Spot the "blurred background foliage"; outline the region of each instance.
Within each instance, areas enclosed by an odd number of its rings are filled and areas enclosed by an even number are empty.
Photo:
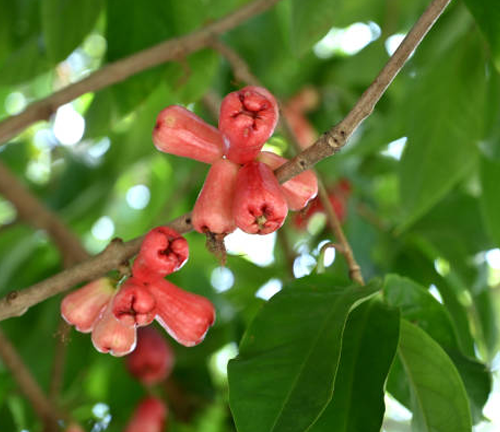
[[[344,228],[367,280],[392,273],[383,290],[387,303],[401,308],[402,316],[417,324],[447,351],[461,374],[468,391],[477,432],[500,428],[498,379],[492,388],[489,372],[498,368],[498,322],[500,302],[500,10],[494,0],[453,2],[381,100],[372,116],[362,125],[342,152],[316,166],[329,189],[344,177],[352,184]],[[227,62],[219,53],[207,47],[185,58],[150,69],[102,91],[86,94],[59,109],[50,121],[36,123],[0,149],[0,158],[36,196],[68,223],[90,253],[99,253],[114,236],[129,240],[192,209],[208,167],[196,162],[159,153],[151,143],[151,133],[157,113],[168,104],[183,104],[214,125],[217,121],[209,101],[245,85],[235,79]],[[284,102],[309,85],[319,93],[319,105],[306,116],[320,134],[342,119],[379,71],[429,2],[421,0],[284,0],[271,10],[248,21],[221,38],[244,58],[254,75]],[[281,233],[254,239],[237,232],[227,241],[231,255],[225,268],[205,250],[205,239],[197,233],[188,234],[191,259],[171,280],[179,286],[209,297],[217,306],[218,320],[202,345],[188,349],[173,343],[178,358],[171,384],[154,390],[171,400],[170,431],[234,431],[228,406],[226,362],[237,353],[237,343],[257,309],[290,280],[312,273],[320,259],[335,280],[348,285],[346,267],[341,255],[320,254],[321,245],[333,240],[320,213],[303,230],[295,227],[292,214]],[[146,3],[129,0],[0,0],[0,119],[18,113],[31,103],[92,73],[100,67],[169,38],[189,33],[249,2],[245,0],[151,0]],[[125,371],[122,360],[95,352],[88,336],[71,332],[60,404],[89,430],[120,431],[145,391]],[[17,219],[15,208],[0,196],[0,295],[26,287],[61,270],[61,259],[50,238]],[[1,324],[44,389],[48,389],[58,329],[60,296],[32,308],[24,315]],[[41,426],[6,368],[0,363],[0,430],[41,430]],[[397,402],[409,406],[409,390],[397,361],[390,372],[385,430],[408,431],[410,413]],[[286,155],[292,155],[289,143],[277,133],[268,146]]]

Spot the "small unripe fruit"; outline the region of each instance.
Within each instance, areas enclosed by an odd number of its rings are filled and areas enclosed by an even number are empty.
[[[166,226],[162,226],[153,229],[146,235],[142,243],[139,254],[134,262],[132,269],[132,273],[134,277],[142,281],[151,281],[165,276],[180,269],[188,259],[189,253],[188,243],[181,235],[174,230]]]
[[[132,277],[125,281],[114,298],[112,308],[114,316],[123,324],[129,326],[145,326],[150,324],[154,319],[156,312],[156,301],[149,291],[140,280]]]
[[[209,171],[203,187],[198,197],[193,210],[192,217],[193,226],[195,230],[201,233],[206,233],[227,234],[233,232],[236,227],[234,220],[232,207],[235,190],[237,174],[240,166],[226,159],[221,159],[213,164]]]
[[[185,291],[164,279],[160,279],[149,285],[149,289],[155,298],[157,303],[157,314],[156,319],[169,334],[179,343],[188,347],[196,345],[202,342],[210,326],[214,323],[215,317],[215,309],[211,302],[207,299],[196,294]]]
[[[141,401],[135,410],[131,419],[123,432],[163,432],[167,415],[168,413],[165,403],[159,399],[152,397],[147,397]]]
[[[146,327],[138,329],[137,340],[137,345],[134,351],[126,357],[126,365],[128,370],[133,376],[144,384],[151,385],[162,381],[170,374],[174,363],[174,353],[162,335],[153,327]]]
[[[95,323],[111,299],[115,291],[114,287],[109,278],[101,278],[87,284],[81,288],[76,290],[65,296],[61,303],[61,314],[65,321],[74,326],[79,331],[85,333],[91,332]]]
[[[236,191],[233,208],[233,212],[237,226],[242,230],[251,234],[267,234],[275,231],[282,226],[287,215],[288,210],[286,200],[282,192],[279,184],[271,169],[265,163],[254,161],[245,165],[239,170],[237,178]]]
[[[221,132],[217,129],[210,125],[190,111],[178,105],[173,105],[166,108],[159,113],[156,124],[153,131],[153,142],[157,149],[163,152],[189,158],[210,164],[222,157],[224,151],[223,138]]]
[[[219,128],[228,142],[227,158],[236,163],[243,164],[252,160],[256,157],[264,144],[272,134],[278,121],[279,116],[278,105],[273,95],[263,87],[248,86],[238,91],[230,93],[224,98],[221,104],[219,122]]]
[[[316,175],[311,170],[307,170],[291,179],[281,185],[281,189],[285,197],[289,209],[295,211],[299,210],[305,207],[309,201],[313,199],[318,194],[318,187]],[[287,159],[273,153],[264,151],[259,154],[257,159],[270,167],[273,171],[288,161]]]
[[[135,348],[136,340],[136,331],[135,327],[125,325],[116,319],[112,311],[112,300],[108,304],[101,317],[97,322],[94,327],[91,338],[94,346],[99,352],[106,353],[119,357],[128,354]]]

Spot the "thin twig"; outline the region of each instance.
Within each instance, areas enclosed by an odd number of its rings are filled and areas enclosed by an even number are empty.
[[[8,369],[9,369],[16,380],[22,392],[30,402],[38,416],[42,419],[47,429],[57,431],[57,421],[60,416],[54,409],[27,367],[26,366],[14,347],[0,328],[0,356]]]
[[[178,38],[174,38],[110,64],[93,73],[86,78],[61,90],[46,98],[32,104],[19,114],[8,118],[0,123],[0,143],[4,143],[35,122],[48,119],[56,111],[58,107],[67,103],[88,92],[94,92],[120,82],[133,75],[171,60],[182,58],[208,45],[209,41],[215,36],[226,32],[252,17],[268,9],[280,0],[257,0],[249,4],[199,30]]]
[[[321,160],[333,154],[345,145],[347,139],[365,118],[359,115],[354,116],[353,112],[370,112],[378,101],[410,55],[419,44],[424,36],[451,0],[434,0],[415,25],[374,82],[361,98],[362,104],[367,104],[369,108],[363,111],[359,101],[345,120],[324,135],[314,144],[277,169],[275,174],[279,182],[283,183],[313,166]],[[142,236],[126,243],[112,242],[104,252],[60,273],[19,292],[12,292],[0,301],[0,320],[21,315],[30,307],[54,295],[64,291],[82,282],[95,279],[115,268],[138,252]],[[169,225],[181,233],[192,231],[191,215],[188,213],[172,221]]]
[[[28,223],[36,228],[44,230],[54,242],[61,253],[63,262],[68,265],[87,259],[88,255],[77,237],[58,216],[43,205],[10,171],[4,164],[0,162],[0,192],[15,208],[18,214],[18,218]]]
[[[317,170],[313,170],[317,178],[319,193],[319,198],[325,210],[328,226],[336,238],[342,246],[341,252],[346,260],[349,270],[349,275],[351,279],[361,285],[365,284],[362,276],[360,267],[355,259],[352,249],[342,229],[341,223],[333,208],[323,181]],[[254,86],[261,86],[260,80],[252,73],[246,61],[236,52],[230,47],[221,41],[216,39],[211,45],[224,56],[231,66],[235,78]],[[278,126],[287,138],[292,144],[296,152],[300,152],[301,148],[293,131],[286,117],[283,114],[280,118]],[[281,109],[282,104],[278,99],[278,103]]]
[[[52,365],[52,370],[49,391],[49,397],[53,404],[57,405],[60,392],[63,387],[65,366],[68,342],[69,335],[71,331],[71,327],[61,318],[59,324],[56,336],[56,344],[54,350],[54,357]]]

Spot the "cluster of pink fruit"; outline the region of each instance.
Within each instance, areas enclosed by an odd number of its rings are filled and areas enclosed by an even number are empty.
[[[180,106],[169,106],[160,112],[153,133],[154,144],[160,151],[201,161],[212,165],[193,210],[192,221],[196,231],[207,234],[227,235],[237,228],[252,234],[268,234],[281,227],[289,210],[300,210],[317,195],[317,180],[313,172],[307,170],[280,186],[272,171],[288,161],[275,153],[260,150],[273,133],[279,118],[278,106],[274,96],[264,88],[249,86],[227,95],[221,103],[218,129],[208,124],[191,112]]]
[[[201,342],[215,319],[215,310],[211,302],[204,297],[185,291],[163,278],[180,269],[187,261],[189,253],[187,241],[178,233],[169,227],[157,227],[150,231],[143,240],[140,251],[132,267],[132,275],[117,289],[110,278],[98,279],[67,295],[61,303],[61,312],[64,319],[79,331],[85,333],[92,332],[92,341],[97,351],[123,357],[135,348],[137,327],[145,326],[156,320],[179,343],[186,346],[193,346]]]

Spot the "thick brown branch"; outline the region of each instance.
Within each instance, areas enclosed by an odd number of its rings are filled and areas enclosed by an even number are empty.
[[[0,301],[0,320],[20,315],[30,307],[58,293],[66,290],[82,282],[98,278],[107,272],[117,267],[125,260],[133,256],[139,249],[141,238],[137,238],[127,243],[112,242],[104,252],[88,260],[19,292],[12,292]],[[451,0],[434,0],[415,25],[396,52],[371,86],[362,96],[363,103],[371,107],[367,112],[371,111],[386,89],[387,85],[393,80],[410,54],[419,44],[423,37]],[[359,116],[355,117],[349,113],[349,126],[343,121],[323,136],[313,145],[276,170],[275,174],[278,180],[282,183],[310,168],[324,158],[328,157],[343,146],[348,138],[347,131],[351,134],[357,128],[365,117]],[[192,230],[191,217],[189,212],[168,224],[181,233],[185,233]],[[335,137],[340,146],[336,147],[329,145]],[[354,108],[359,107],[359,101]],[[386,82],[385,86],[379,83]]]
[[[53,408],[36,381],[35,380],[14,347],[0,328],[0,356],[3,362],[10,371],[18,384],[22,392],[30,402],[37,414],[45,424],[47,429],[52,430],[57,430],[57,425],[58,415]]]
[[[325,210],[328,226],[342,247],[341,250],[348,265],[350,278],[359,284],[364,286],[364,281],[362,276],[360,267],[355,259],[353,251],[344,233],[339,219],[333,208],[323,181],[319,173],[315,171],[318,182],[319,190],[319,198]],[[232,67],[233,73],[237,79],[254,86],[262,86],[257,77],[252,73],[248,65],[243,58],[229,46],[220,41],[214,41],[212,46],[223,55]],[[286,116],[282,115],[279,122],[279,127],[287,138],[292,144],[296,152],[300,152],[301,148],[294,133],[287,120]],[[278,101],[281,109],[283,107],[282,103]],[[282,239],[285,237],[277,237]]]
[[[16,177],[5,165],[0,162],[0,194],[13,204],[18,214],[18,218],[28,223],[34,227],[46,231],[50,238],[52,239],[62,255],[63,262],[69,265],[87,259],[88,255],[82,246],[79,240],[60,218],[43,205],[28,189],[24,187]]]
[[[61,90],[46,98],[32,104],[19,114],[6,119],[0,123],[0,143],[4,143],[35,122],[48,119],[60,106],[67,103],[88,92],[94,92],[124,80],[133,75],[168,61],[185,56],[206,46],[215,35],[219,35],[235,27],[246,20],[262,12],[276,4],[280,0],[256,0],[231,14],[199,30],[182,37],[172,39],[108,65],[90,75],[86,78]]]

